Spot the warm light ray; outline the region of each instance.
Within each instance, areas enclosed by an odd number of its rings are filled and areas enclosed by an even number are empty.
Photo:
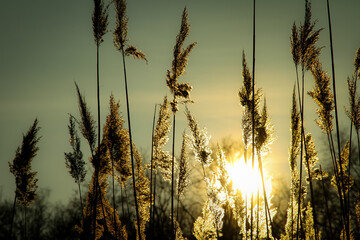
[[[242,193],[244,200],[246,195],[250,197],[252,193],[254,197],[257,196],[258,190],[259,188],[260,197],[264,196],[263,195],[263,186],[260,172],[258,167],[258,163],[256,160],[253,168],[250,160],[246,164],[243,157],[241,157],[237,154],[232,162],[227,162],[225,167],[228,173],[229,177],[233,184],[234,189],[238,190]],[[267,195],[271,194],[271,179],[267,175],[265,169],[263,169],[264,178]]]

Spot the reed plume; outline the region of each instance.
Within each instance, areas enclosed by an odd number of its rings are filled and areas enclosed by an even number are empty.
[[[360,47],[356,52],[356,56],[354,62],[355,69],[353,74],[350,79],[348,76],[347,80],[349,95],[349,101],[350,109],[345,109],[346,114],[350,118],[351,122],[350,131],[350,145],[349,147],[351,150],[352,128],[354,126],[356,131],[357,137],[358,149],[360,149],[360,140],[359,136],[360,120],[360,97],[357,96],[357,81],[360,77]],[[360,151],[358,151],[359,153],[359,162],[360,160]],[[350,166],[349,168],[349,176],[350,174]],[[351,156],[348,158],[351,160]],[[351,155],[351,151],[350,154]]]
[[[126,0],[114,0],[113,3],[115,4],[116,16],[116,26],[113,34],[113,38],[114,44],[118,51],[122,52],[124,55],[128,56],[132,56],[136,59],[145,60],[143,61],[149,62],[146,58],[144,53],[137,49],[135,46],[126,44],[129,42],[129,41],[127,37],[128,31],[128,26],[127,28],[129,18],[126,14],[126,7],[127,9],[126,3],[127,5]]]
[[[85,100],[85,97],[81,95],[78,85],[75,83],[76,88],[77,92],[79,109],[81,121],[77,121],[78,124],[81,132],[83,136],[88,142],[90,149],[92,155],[94,155],[96,141],[97,137],[96,132],[95,122],[92,117],[89,109]]]
[[[311,17],[312,17],[311,8],[311,1],[307,0],[305,2],[305,17],[303,25],[301,25],[299,29],[300,35],[299,33],[300,47],[300,62],[303,68],[305,67],[305,70],[311,70],[312,67],[317,60],[321,50],[321,48],[315,46],[319,38],[319,34],[324,29],[315,30],[315,26],[318,20],[312,22]]]
[[[93,30],[94,40],[97,46],[98,46],[104,41],[103,38],[107,31],[108,21],[108,7],[103,6],[105,5],[103,0],[94,0],[94,8],[92,16]]]
[[[82,216],[83,219],[83,204],[81,192],[81,184],[84,180],[86,175],[85,162],[83,159],[83,154],[81,150],[81,146],[80,139],[77,132],[75,123],[76,119],[71,115],[70,114],[68,127],[70,138],[70,142],[69,140],[72,150],[72,152],[64,153],[66,166],[69,170],[70,175],[73,177],[78,186],[79,195],[80,199],[80,203]]]
[[[334,106],[333,95],[331,91],[330,84],[330,79],[322,69],[322,66],[320,62],[316,61],[311,70],[315,81],[315,86],[313,90],[308,92],[308,93],[318,105],[320,107],[316,111],[319,118],[316,122],[319,126],[323,132],[328,134],[332,132],[333,128],[333,123],[332,125],[333,118],[332,111],[334,110]]]
[[[109,105],[110,112],[106,119],[106,122],[103,131],[103,140],[109,150],[110,157],[111,161],[111,166],[113,201],[113,209],[116,209],[115,196],[115,189],[114,182],[116,177],[122,188],[127,180],[127,179],[131,177],[131,168],[129,160],[130,155],[129,144],[129,140],[128,131],[125,129],[123,127],[124,120],[123,120],[119,110],[120,106],[119,102],[115,102],[114,96],[111,94],[110,98]],[[113,218],[114,222],[114,226],[116,226],[116,217],[114,214]],[[115,169],[118,174],[120,175],[115,175]],[[117,232],[117,229],[114,230]]]
[[[165,181],[171,181],[171,156],[168,152],[164,150],[164,147],[168,141],[168,135],[170,131],[171,125],[171,120],[170,122],[171,115],[170,104],[167,98],[168,97],[164,97],[164,101],[160,108],[157,123],[155,130],[153,141],[153,156],[154,166],[158,167]]]
[[[252,101],[253,97],[253,93],[252,90],[253,86],[252,77],[248,68],[244,51],[243,50],[242,59],[242,65],[243,69],[242,73],[243,79],[243,84],[241,88],[238,93],[241,106],[245,109],[244,110],[242,120],[243,139],[245,147],[245,153],[244,151],[245,160],[246,162],[247,150],[252,141],[251,137],[252,135],[252,116],[254,113],[255,129],[259,124],[260,118],[259,109],[260,101],[262,94],[261,88],[255,91],[254,102]],[[253,103],[254,105],[254,112],[253,114],[252,108],[253,110]]]
[[[209,207],[209,201],[205,201],[205,202],[202,209],[202,215],[198,217],[194,223],[193,233],[196,239],[200,240],[204,239],[213,240],[219,239],[216,237],[218,236],[216,231],[214,227],[214,217]]]
[[[72,148],[72,152],[66,153],[65,154],[65,158],[66,166],[69,170],[70,175],[74,178],[75,182],[79,184],[79,183],[83,182],[86,175],[85,165],[85,161],[83,159],[83,154],[81,150],[81,146],[80,139],[77,132],[75,124],[75,118],[71,115],[70,114],[69,121],[68,129],[69,131],[70,139],[69,141]]]
[[[150,219],[150,180],[146,177],[144,167],[143,169],[142,162],[142,158],[135,145],[135,143],[133,147],[134,149],[134,157],[136,161],[136,176],[137,180],[136,181],[137,199],[139,206],[139,211],[140,223],[135,224],[136,229],[140,225],[140,229],[141,237],[137,235],[137,239],[146,239],[145,230],[146,224]],[[139,232],[138,230],[137,233]]]
[[[204,167],[209,165],[212,161],[211,154],[212,152],[210,148],[209,149],[209,144],[210,136],[206,136],[208,135],[206,129],[200,129],[198,124],[196,120],[190,112],[188,108],[186,108],[186,112],[185,113],[188,121],[188,125],[190,129],[192,134],[187,136],[189,144],[190,149],[193,150],[193,151],[195,155],[195,159]],[[205,170],[204,172],[204,177],[205,175]]]
[[[19,204],[25,207],[29,206],[36,198],[37,183],[36,172],[31,172],[31,164],[39,149],[37,145],[40,139],[41,138],[37,136],[40,129],[38,126],[38,121],[36,118],[31,126],[25,135],[23,135],[23,139],[21,147],[17,148],[15,157],[13,160],[13,164],[9,162],[10,172],[14,174],[16,182],[16,189],[15,193]]]
[[[37,196],[36,192],[37,188],[37,183],[38,179],[36,177],[37,172],[31,171],[31,165],[32,161],[36,156],[39,149],[37,145],[40,139],[41,138],[37,136],[40,129],[38,125],[38,121],[39,120],[35,119],[32,125],[27,132],[23,137],[22,143],[21,147],[17,148],[15,156],[12,163],[8,162],[10,171],[15,177],[16,188],[13,209],[10,231],[10,238],[12,234],[12,229],[15,211],[16,201],[24,207],[25,219],[25,223],[24,227],[25,237],[26,239],[26,211],[28,206],[35,200]]]
[[[349,151],[350,153],[349,145],[349,141],[347,141],[341,153],[341,159],[336,159],[338,173],[336,174],[343,177],[341,179],[337,178],[334,176],[332,177],[331,182],[335,189],[337,189],[340,185],[343,189],[343,195],[338,197],[340,197],[344,198],[346,193],[350,190],[351,186],[355,183],[352,176],[347,174],[346,170],[348,166],[349,162]],[[341,184],[338,183],[338,181],[341,181]]]
[[[183,196],[186,189],[190,183],[189,177],[190,173],[188,156],[186,144],[186,136],[184,131],[183,135],[183,139],[180,157],[178,165],[178,170],[177,191],[177,214],[176,216],[178,219],[179,213],[180,198]]]
[[[188,22],[188,13],[186,8],[184,8],[182,16],[182,20],[181,24],[180,31],[176,38],[176,43],[174,47],[173,54],[173,59],[171,69],[167,71],[166,80],[167,85],[174,97],[174,99],[171,103],[173,112],[176,113],[178,109],[177,107],[177,103],[176,99],[181,98],[190,101],[190,92],[193,88],[187,83],[179,83],[178,81],[180,76],[182,76],[185,72],[185,67],[187,66],[188,58],[190,53],[197,43],[198,42],[190,43],[187,47],[183,48],[185,40],[188,35],[190,30],[190,26]]]
[[[110,238],[125,240],[127,239],[127,233],[124,225],[121,224],[117,210],[111,207],[109,200],[108,201],[106,190],[109,184],[107,180],[109,175],[112,173],[112,169],[110,157],[110,152],[104,140],[103,140],[93,156],[89,159],[93,166],[98,165],[98,177],[94,171],[91,180],[84,210],[84,219],[81,223],[81,226],[75,226],[80,235],[80,239],[89,239],[91,233],[95,233],[95,239]],[[112,221],[108,216],[115,216],[115,221]],[[95,226],[93,223],[93,215],[96,216]],[[92,212],[95,204],[96,213]]]
[[[255,83],[253,78],[250,73],[249,69],[248,69],[244,51],[243,52],[242,60],[243,72],[242,71],[243,79],[243,85],[239,92],[240,103],[244,109],[242,120],[243,137],[245,148],[244,154],[245,158],[245,162],[247,162],[247,150],[251,143],[252,149],[252,167],[254,167],[255,161],[255,149],[256,145],[255,141],[258,137],[257,138],[258,131],[254,130],[259,128],[260,122],[260,114],[259,110],[260,100],[262,93],[261,89],[255,89]],[[253,218],[253,194],[251,197],[251,206],[250,233],[250,237],[252,240]]]
[[[106,123],[104,127],[104,131],[103,138],[110,152],[110,157],[114,165],[114,169],[118,172],[119,176],[115,179],[123,186],[127,180],[131,177],[131,168],[129,159],[130,155],[130,151],[129,138],[128,130],[123,128],[124,121],[121,114],[120,110],[120,106],[119,102],[116,102],[114,97],[115,96],[111,95],[109,105],[110,112],[106,119]]]

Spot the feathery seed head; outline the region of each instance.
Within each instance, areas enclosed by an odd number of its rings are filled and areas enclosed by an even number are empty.
[[[104,3],[103,0],[94,0],[94,9],[92,17],[94,39],[97,46],[99,46],[103,41],[103,37],[107,31],[108,21],[108,7],[104,7]]]
[[[76,183],[80,183],[83,182],[86,175],[85,165],[85,161],[83,159],[83,154],[81,150],[80,143],[80,139],[76,130],[75,122],[75,118],[71,115],[70,114],[68,127],[70,138],[70,144],[72,148],[72,152],[67,153],[63,153],[65,154],[65,160],[66,166],[69,170],[70,174],[74,179]]]
[[[159,110],[159,115],[153,139],[153,159],[154,163],[158,166],[164,179],[171,181],[171,166],[172,162],[171,159],[171,155],[166,151],[163,148],[167,142],[171,124],[170,120],[171,116],[170,108],[170,104],[167,99],[167,97],[164,97],[164,101]]]
[[[184,192],[186,188],[189,184],[190,182],[189,178],[190,172],[188,164],[188,155],[186,147],[186,135],[184,131],[183,135],[183,139],[180,157],[179,162],[179,168],[178,187],[178,196],[183,196]]]
[[[327,75],[325,71],[323,71],[321,63],[317,61],[311,70],[315,81],[315,86],[313,90],[308,93],[318,105],[320,107],[316,110],[319,118],[316,122],[324,133],[328,133],[332,131],[333,127],[332,121],[333,119],[332,111],[334,110],[333,95],[331,91],[330,84],[330,79]]]
[[[289,160],[290,162],[290,167],[291,171],[295,170],[296,166],[296,159],[299,153],[300,149],[300,144],[301,130],[300,117],[300,113],[298,112],[296,98],[295,90],[295,86],[294,85],[293,94],[292,106],[291,115],[291,130],[290,128],[291,134],[291,143]]]
[[[269,146],[273,141],[273,127],[270,122],[267,111],[266,98],[264,98],[264,104],[262,112],[259,118],[259,122],[257,127],[256,128],[256,132],[257,132],[256,137],[256,141],[257,148],[262,154],[266,154],[269,150]]]
[[[356,56],[354,61],[355,71],[358,71],[359,73],[360,69],[360,48],[358,48],[356,52]]]
[[[179,84],[178,81],[179,77],[185,73],[185,68],[187,65],[189,55],[192,50],[197,43],[195,42],[190,44],[185,48],[183,48],[184,43],[186,38],[189,34],[190,26],[188,22],[188,14],[186,8],[184,8],[180,30],[180,31],[176,38],[176,42],[173,53],[174,57],[172,64],[171,71],[168,70],[166,76],[166,82],[169,89],[174,94],[174,98],[179,98],[190,99],[190,92],[192,88],[189,83],[185,83]],[[176,108],[173,108],[174,111]]]
[[[122,118],[120,111],[120,106],[119,102],[114,102],[116,101],[111,93],[109,106],[110,108],[110,113],[107,117],[103,132],[103,138],[104,142],[109,150],[110,158],[113,162],[116,170],[120,176],[118,180],[120,184],[124,184],[129,177],[131,177],[131,170],[129,158],[130,158],[130,152],[129,135],[128,130],[124,129],[123,126],[124,121]]]
[[[128,30],[127,26],[128,22],[128,18],[126,14],[126,0],[114,0],[115,7],[116,13],[116,26],[115,30],[113,34],[114,38],[114,44],[118,51],[122,51],[127,41],[128,41],[127,36]]]
[[[318,61],[318,57],[320,53],[321,49],[315,46],[315,45],[319,38],[319,35],[322,30],[323,29],[315,30],[314,29],[317,21],[311,22],[311,3],[307,0],[306,0],[305,5],[305,17],[304,24],[300,26],[299,30],[300,34],[299,44],[300,44],[300,58],[302,66],[305,67],[305,70],[311,70],[312,66]]]
[[[125,51],[125,55],[128,56],[133,56],[133,58],[143,60],[147,63],[148,63],[148,60],[146,58],[144,53],[139,50],[134,46],[131,45],[127,47]]]
[[[336,159],[337,168],[338,172],[337,175],[340,177],[336,178],[334,174],[331,180],[331,183],[337,191],[337,189],[338,185],[343,187],[344,188],[344,192],[347,193],[350,189],[351,187],[354,183],[353,177],[350,175],[348,175],[347,170],[346,172],[349,163],[350,149],[350,145],[349,141],[347,141],[341,153],[341,159]],[[340,184],[336,181],[340,180]],[[341,196],[344,198],[344,195]]]
[[[136,181],[135,185],[136,187],[138,204],[139,208],[140,224],[141,239],[146,239],[145,234],[145,227],[150,218],[150,190],[149,188],[150,184],[150,180],[146,177],[144,167],[143,169],[142,162],[142,158],[135,145],[134,143],[133,145],[134,152],[134,156],[136,163]],[[137,227],[138,223],[134,225]],[[139,239],[139,236],[137,236],[137,239]],[[138,231],[136,231],[137,233],[138,235]]]
[[[318,161],[317,152],[315,148],[315,143],[313,139],[311,134],[310,133],[305,136],[305,151],[306,149],[305,155],[305,159],[307,164],[305,164],[306,168],[306,171],[312,175],[314,171],[314,168],[316,164]],[[308,180],[310,180],[309,178]]]
[[[20,204],[25,207],[32,203],[36,199],[37,195],[36,192],[37,188],[36,184],[38,180],[36,177],[37,172],[31,172],[31,163],[33,159],[36,155],[38,150],[37,144],[41,138],[37,136],[40,129],[38,126],[38,121],[36,118],[31,126],[28,131],[23,137],[21,148],[18,146],[15,157],[12,164],[9,161],[10,172],[14,174],[16,183],[16,191],[15,191],[17,199]]]
[[[185,113],[187,117],[188,121],[188,125],[192,133],[192,135],[188,135],[187,138],[189,141],[190,148],[194,151],[195,157],[195,159],[205,166],[209,165],[212,161],[211,156],[212,151],[209,147],[209,143],[210,137],[207,136],[207,133],[205,129],[200,130],[198,124],[196,120],[191,114],[187,107],[186,106],[186,111]]]
[[[300,40],[298,34],[297,25],[296,27],[295,21],[293,24],[291,38],[291,51],[295,65],[297,65],[299,64],[301,52],[300,51]]]
[[[90,147],[91,153],[93,153],[95,149],[96,139],[97,139],[96,132],[95,121],[94,121],[88,108],[84,97],[81,94],[78,85],[75,83],[77,91],[79,108],[80,113],[81,117],[81,121],[77,121],[79,125],[80,130],[85,139],[88,141]]]

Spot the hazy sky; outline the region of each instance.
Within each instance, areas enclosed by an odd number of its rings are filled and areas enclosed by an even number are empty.
[[[65,167],[64,152],[70,150],[67,131],[68,113],[78,116],[77,102],[74,81],[78,83],[89,104],[94,116],[96,107],[96,48],[93,39],[91,17],[93,5],[92,0],[34,0],[0,1],[0,28],[2,32],[0,42],[0,184],[4,198],[13,198],[15,188],[14,177],[9,171],[8,162],[13,160],[16,148],[21,144],[22,137],[37,116],[41,127],[38,156],[33,161],[33,169],[38,171],[38,186],[51,188],[51,201],[66,201],[77,188]],[[245,50],[250,68],[252,55],[252,0],[226,0],[222,1],[204,0],[176,0],[130,0],[128,6],[130,43],[142,50],[149,60],[149,64],[128,58],[128,71],[131,112],[134,141],[145,151],[150,151],[152,123],[154,104],[161,103],[164,96],[170,94],[165,82],[166,70],[170,68],[175,38],[179,30],[183,8],[187,6],[191,28],[187,43],[198,42],[190,57],[187,73],[180,81],[189,81],[193,87],[191,95],[195,102],[190,109],[201,125],[207,128],[214,141],[225,137],[242,138],[240,125],[242,113],[237,94],[242,82],[241,55]],[[290,137],[289,124],[291,97],[295,76],[295,72],[290,51],[290,31],[294,21],[299,25],[304,15],[304,0],[257,0],[256,57],[256,83],[262,88],[267,99],[269,114],[274,125],[276,139],[265,162],[270,175],[288,175],[287,155]],[[352,73],[355,50],[360,46],[360,1],[356,0],[331,1],[337,86],[342,122],[347,127],[349,122],[342,111],[347,104],[346,78]],[[108,102],[111,92],[120,100],[122,112],[126,113],[121,56],[113,46],[112,35],[115,19],[111,8],[109,31],[101,48],[101,85],[102,125],[108,112]],[[319,46],[324,46],[321,57],[325,69],[330,72],[328,30],[326,10],[326,1],[313,1],[313,17],[318,19],[317,28],[324,28],[320,35]],[[311,99],[307,96],[306,109],[306,127],[316,136],[321,136],[320,129],[314,126],[315,106]],[[184,132],[186,119],[180,110],[176,132]],[[313,78],[308,73],[306,83],[308,91],[313,85]],[[82,140],[85,157],[89,157],[86,143]],[[176,140],[179,153],[180,140]],[[316,148],[321,149],[320,140]]]

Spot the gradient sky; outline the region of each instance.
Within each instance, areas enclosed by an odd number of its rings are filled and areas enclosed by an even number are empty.
[[[15,178],[9,171],[8,162],[13,160],[16,148],[21,144],[22,137],[37,116],[41,127],[38,156],[33,161],[33,170],[38,171],[38,186],[51,189],[50,201],[66,201],[77,188],[65,167],[64,152],[70,150],[67,131],[68,113],[78,116],[77,103],[74,81],[78,83],[95,117],[96,101],[96,49],[93,39],[91,18],[93,3],[89,0],[34,0],[0,1],[0,28],[2,32],[0,40],[0,177],[1,195],[7,199],[14,198]],[[206,0],[152,0],[130,0],[128,6],[130,43],[142,50],[149,60],[149,64],[128,59],[129,90],[134,141],[146,152],[150,153],[152,119],[154,104],[161,103],[164,96],[170,94],[165,82],[166,70],[170,68],[175,38],[179,30],[183,8],[187,5],[191,27],[187,43],[198,42],[190,57],[187,73],[180,81],[189,81],[193,87],[191,95],[195,102],[190,109],[201,125],[207,128],[214,141],[225,137],[242,138],[240,125],[242,113],[237,94],[242,82],[241,73],[241,56],[244,49],[250,68],[252,55],[252,0],[226,0],[222,1]],[[256,57],[256,82],[263,90],[267,100],[269,114],[274,125],[276,139],[265,162],[269,174],[275,176],[288,176],[287,155],[290,137],[289,124],[291,97],[295,76],[295,72],[290,51],[290,31],[294,21],[299,25],[304,15],[304,0],[257,0]],[[344,117],[343,110],[347,104],[346,77],[352,74],[355,50],[360,46],[360,1],[356,0],[331,1],[335,60],[340,116],[345,128],[350,122]],[[115,26],[114,12],[111,7],[109,31],[101,48],[101,87],[102,125],[108,112],[108,100],[111,93],[120,100],[122,112],[126,112],[121,56],[113,46],[111,32]],[[318,18],[317,28],[324,28],[320,35],[319,46],[324,46],[321,57],[325,69],[330,72],[326,1],[313,1],[313,19]],[[307,96],[306,109],[306,126],[318,140],[321,133],[314,123],[316,106]],[[184,130],[186,120],[180,109],[177,127],[178,134]],[[313,78],[307,73],[307,91],[313,86]],[[88,157],[87,145],[82,140],[84,153]],[[321,149],[320,140],[316,148]],[[180,138],[177,142],[179,152]]]

